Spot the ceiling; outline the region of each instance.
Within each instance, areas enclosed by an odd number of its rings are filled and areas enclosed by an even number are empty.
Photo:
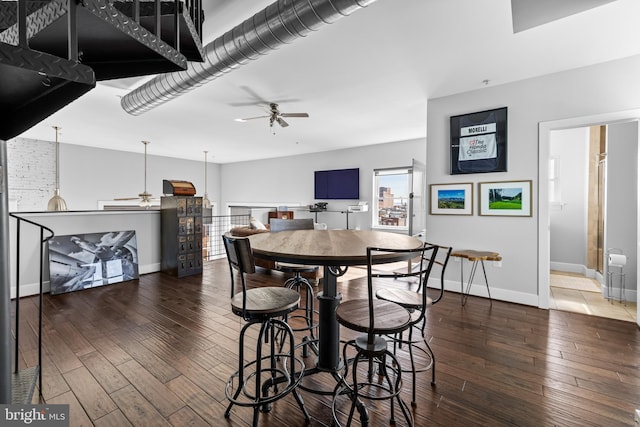
[[[150,140],[149,154],[203,161],[206,149],[210,163],[226,163],[316,152],[426,137],[426,100],[640,54],[640,0],[588,0],[591,9],[565,7],[567,3],[584,4],[584,0],[562,0],[563,8],[557,13],[550,12],[560,0],[540,1],[538,10],[524,9],[517,5],[532,0],[514,0],[513,23],[510,0],[378,0],[373,4],[311,34],[139,116],[128,115],[120,106],[120,98],[150,78],[117,80],[99,83],[95,89],[24,133],[20,137],[55,141],[54,124],[61,127],[60,142],[141,153],[145,150],[140,141]],[[273,0],[202,0],[206,15],[203,40],[206,44],[268,5]],[[288,118],[289,128],[269,127],[268,118],[239,123],[235,118],[265,115],[264,101],[278,103],[282,112],[308,112],[310,118]]]

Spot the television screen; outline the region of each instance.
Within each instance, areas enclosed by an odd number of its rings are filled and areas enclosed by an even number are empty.
[[[315,186],[314,199],[351,199],[355,200],[359,199],[359,168],[352,168],[350,169],[331,170],[319,171],[315,171],[314,184]]]

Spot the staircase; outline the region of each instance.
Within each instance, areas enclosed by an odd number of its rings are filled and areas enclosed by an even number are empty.
[[[188,61],[204,62],[204,52],[201,40],[203,15],[200,0],[149,0],[56,0],[44,1],[18,0],[14,1],[0,1],[0,115],[3,119],[0,125],[0,139],[5,140],[15,137],[95,87],[96,81],[186,70]]]

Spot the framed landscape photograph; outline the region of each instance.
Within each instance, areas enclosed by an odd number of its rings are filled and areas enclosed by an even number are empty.
[[[433,215],[473,215],[473,183],[457,183],[453,184],[430,184],[430,213]]]
[[[507,107],[450,117],[450,175],[463,174],[497,172],[507,171]]]
[[[528,217],[532,216],[532,196],[531,194],[532,180],[524,180],[522,181],[484,182],[479,183],[479,214],[486,216],[524,216]]]

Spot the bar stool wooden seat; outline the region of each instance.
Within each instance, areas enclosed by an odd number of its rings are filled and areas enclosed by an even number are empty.
[[[301,296],[304,290],[305,297],[303,303],[298,308],[294,314],[288,317],[293,325],[294,319],[301,320],[304,325],[292,327],[294,332],[301,332],[308,331],[308,335],[305,335],[300,342],[303,352],[303,357],[307,357],[310,346],[316,355],[317,353],[317,340],[316,331],[318,327],[317,316],[317,312],[315,308],[315,301],[316,297],[314,288],[309,281],[302,275],[306,273],[315,273],[319,270],[319,266],[276,262],[276,270],[293,275],[284,282],[285,287],[296,290]],[[313,219],[308,218],[300,219],[276,219],[270,219],[270,228],[272,233],[290,230],[314,230],[314,225]]]
[[[351,405],[346,425],[351,425],[356,407],[359,412],[362,425],[368,424],[368,413],[363,400],[391,400],[390,423],[395,425],[395,403],[399,404],[407,425],[414,426],[413,418],[406,403],[400,397],[402,385],[402,369],[399,361],[393,353],[389,350],[385,336],[399,334],[411,327],[411,315],[407,309],[395,303],[374,298],[373,280],[376,276],[372,271],[376,256],[385,256],[392,255],[405,260],[424,256],[425,246],[415,249],[401,249],[367,248],[368,298],[345,301],[337,307],[336,316],[340,325],[363,334],[345,343],[343,350],[343,358],[345,365],[342,380],[336,387],[332,406],[334,425],[340,425],[337,413],[337,401],[340,396],[347,395],[351,397]],[[367,361],[369,365],[366,378],[359,379],[358,365],[362,361]],[[357,355],[349,360],[347,356],[349,349],[355,349]],[[378,366],[377,372],[380,379],[374,379],[374,363]],[[351,379],[347,378],[351,368]],[[438,250],[433,247],[428,250]]]
[[[300,344],[303,350],[303,357],[308,357],[308,351],[310,346],[317,355],[317,340],[316,331],[318,327],[317,316],[317,312],[315,308],[315,301],[316,297],[314,289],[310,282],[301,274],[305,273],[312,273],[318,271],[319,266],[313,266],[283,263],[278,262],[276,265],[277,270],[293,275],[284,282],[284,288],[292,289],[302,296],[303,288],[305,297],[304,304],[300,305],[294,314],[289,316],[290,321],[297,319],[302,320],[303,326],[292,326],[293,332],[308,331],[308,335],[304,336]]]
[[[397,334],[392,337],[394,341],[394,354],[397,347],[407,347],[411,364],[411,368],[402,371],[412,373],[412,406],[416,406],[416,374],[431,369],[432,377],[431,384],[435,386],[436,372],[435,354],[425,336],[426,316],[426,310],[439,302],[444,294],[444,276],[452,250],[451,247],[426,243],[427,246],[435,246],[438,250],[426,252],[424,256],[430,256],[432,260],[421,258],[410,271],[403,273],[394,272],[393,274],[377,274],[376,277],[391,277],[395,279],[402,277],[417,277],[418,281],[416,289],[394,286],[379,288],[376,292],[376,297],[382,300],[393,302],[407,309],[412,314],[411,327],[406,338],[401,334]],[[440,271],[438,280],[439,284],[433,297],[429,296],[428,280],[431,274],[436,266]],[[416,350],[423,354],[428,362],[417,366],[414,354]],[[413,329],[419,330],[420,336],[414,338]]]
[[[297,308],[300,300],[298,293],[291,289],[278,287],[246,288],[245,274],[255,273],[255,265],[249,239],[232,237],[228,235],[222,235],[230,267],[232,289],[234,289],[234,271],[238,272],[241,278],[242,292],[235,294],[231,299],[232,312],[247,321],[240,331],[239,343],[238,370],[230,378],[225,388],[225,395],[230,402],[223,416],[228,419],[233,405],[253,408],[253,427],[258,425],[259,409],[267,413],[272,403],[292,393],[301,409],[307,423],[311,420],[301,397],[296,389],[303,375],[304,365],[301,359],[295,357],[294,335],[289,325],[282,319]],[[245,334],[252,325],[260,325],[256,346],[255,357],[251,360],[245,363]],[[281,344],[276,350],[276,335],[280,336]],[[289,351],[283,352],[285,346]]]

